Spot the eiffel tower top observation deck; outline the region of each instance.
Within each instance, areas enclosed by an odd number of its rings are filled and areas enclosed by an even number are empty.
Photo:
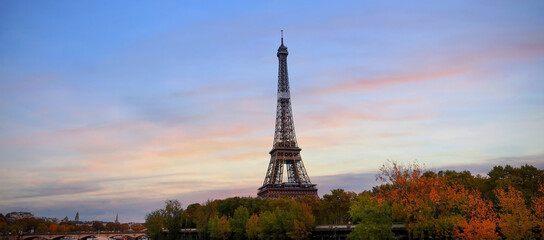
[[[287,67],[287,59],[288,53],[287,48],[283,42],[283,30],[282,32],[281,44],[278,49],[277,56],[279,61],[278,78],[277,107],[275,129],[273,147],[270,153],[271,157],[263,185],[258,192],[258,197],[270,197],[275,198],[283,196],[293,197],[311,195],[317,197],[317,189],[315,184],[312,184],[303,164],[296,138],[292,111],[290,98],[289,81]],[[287,181],[283,182],[283,173],[285,167],[287,170]]]

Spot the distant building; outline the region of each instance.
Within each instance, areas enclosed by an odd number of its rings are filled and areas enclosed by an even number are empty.
[[[74,219],[75,222],[79,222],[79,212],[77,212]]]
[[[6,217],[9,221],[14,221],[25,218],[32,218],[35,216],[31,213],[29,212],[13,212],[6,214],[5,218]]]
[[[44,217],[39,218],[45,221],[49,222],[58,223],[56,224],[60,223],[60,220],[58,218]]]

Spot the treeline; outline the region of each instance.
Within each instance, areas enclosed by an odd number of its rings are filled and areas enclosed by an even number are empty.
[[[394,162],[390,162],[381,167],[377,178],[384,183],[362,193],[347,192],[341,189],[334,190],[320,198],[311,197],[271,199],[233,197],[228,199],[208,201],[203,204],[192,204],[183,209],[177,200],[166,200],[164,208],[154,211],[146,216],[146,226],[148,235],[153,239],[158,239],[165,228],[169,240],[177,239],[181,228],[197,228],[200,239],[306,239],[316,225],[354,224],[355,228],[349,236],[350,239],[392,239],[396,237],[404,237],[410,239],[426,238],[441,239],[544,239],[544,171],[529,165],[518,167],[496,166],[485,176],[473,175],[468,171],[431,171],[423,169],[417,164],[400,165]],[[393,224],[403,224],[406,230],[407,236],[395,236],[391,230]]]
[[[141,231],[145,229],[145,227],[141,225],[130,225],[125,223],[123,224],[111,222],[103,223],[104,222],[95,221],[91,224],[77,224],[74,222],[65,222],[57,223],[37,218],[24,218],[13,221],[9,221],[6,217],[0,214],[0,233],[7,235],[22,233],[60,233],[77,232],[100,231],[126,231],[130,230],[135,231]]]

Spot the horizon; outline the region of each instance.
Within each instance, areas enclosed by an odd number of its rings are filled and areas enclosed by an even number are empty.
[[[38,216],[61,218],[79,213],[82,221],[115,219],[117,212],[121,222],[144,222],[145,214],[162,207],[166,199],[178,199],[183,205],[236,196],[255,196],[265,177],[273,141],[278,67],[276,52],[280,44],[280,29],[289,50],[288,64],[294,122],[303,161],[311,181],[317,185],[319,197],[337,188],[358,192],[370,189],[379,183],[375,179],[379,167],[387,161],[409,162],[416,161],[432,170],[468,170],[475,174],[485,174],[498,165],[532,165],[540,169],[544,168],[544,60],[544,3],[538,1],[489,3],[466,1],[395,3],[345,1],[330,3],[309,1],[261,3],[242,1],[231,3],[131,2],[125,1],[102,3],[64,1],[3,1],[0,10],[0,113],[0,213],[29,211]]]

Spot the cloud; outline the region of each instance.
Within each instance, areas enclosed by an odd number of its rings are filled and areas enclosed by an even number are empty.
[[[51,184],[40,184],[32,188],[27,188],[23,191],[29,193],[19,193],[23,195],[17,195],[12,199],[29,198],[50,197],[52,196],[69,195],[87,193],[94,192],[100,190],[101,188],[95,184],[87,182],[67,182],[69,183]]]

